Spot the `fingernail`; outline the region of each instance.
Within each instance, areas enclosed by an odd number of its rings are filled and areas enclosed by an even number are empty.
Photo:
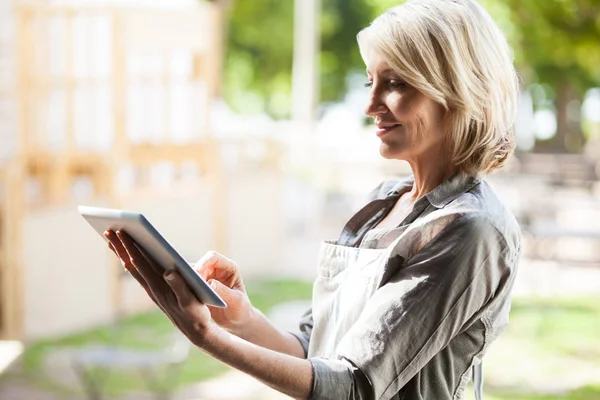
[[[210,279],[209,284],[212,289],[216,289],[217,287],[217,282],[215,280],[211,280]]]
[[[165,273],[165,276],[164,274],[166,280],[172,280],[174,279],[174,275],[173,271],[169,271]]]

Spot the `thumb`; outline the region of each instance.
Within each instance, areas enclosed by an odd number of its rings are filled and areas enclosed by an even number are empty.
[[[236,295],[235,291],[223,284],[219,280],[212,279],[208,281],[211,288],[227,303],[234,299]]]

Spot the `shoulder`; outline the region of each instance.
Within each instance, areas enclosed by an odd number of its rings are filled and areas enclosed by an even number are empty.
[[[520,251],[521,237],[521,231],[518,223],[512,212],[507,207],[486,180],[481,180],[481,182],[469,190],[463,193],[443,208],[443,212],[458,215],[457,221],[461,227],[473,235],[483,235],[482,237],[492,237],[503,240],[506,244],[514,253]],[[494,235],[484,235],[482,234],[494,232]]]

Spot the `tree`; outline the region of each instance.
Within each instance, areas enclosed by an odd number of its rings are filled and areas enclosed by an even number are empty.
[[[555,149],[577,151],[584,141],[577,124],[569,124],[568,107],[572,100],[580,100],[587,89],[600,84],[600,0],[480,0],[504,31],[515,50],[518,68],[525,84],[539,83],[553,88],[555,109],[558,116],[558,133],[553,143]],[[293,47],[293,1],[266,0],[234,1],[230,15],[225,68],[224,96],[239,111],[265,111],[276,117],[289,117]],[[347,91],[346,77],[355,71],[361,73],[364,69],[356,41],[356,34],[380,13],[402,2],[401,0],[322,0],[321,43],[321,101],[335,101],[341,99]]]
[[[347,90],[347,76],[352,73],[364,73],[365,68],[359,52],[356,36],[360,30],[367,26],[373,18],[376,11],[376,5],[364,0],[323,0],[321,46],[321,101],[336,101],[341,99]]]
[[[291,77],[293,54],[293,1],[265,0],[234,2],[230,15],[225,67],[224,96],[236,110],[250,112],[265,111],[276,117],[289,117],[290,105]],[[356,41],[356,34],[371,21],[376,7],[373,1],[357,0],[322,0],[320,69],[321,101],[335,101],[341,99],[347,90],[346,78],[350,72],[364,70]]]
[[[553,151],[580,151],[584,143],[584,139],[579,124],[570,121],[568,109],[572,101],[581,101],[586,90],[600,84],[600,8],[600,0],[552,0],[536,1],[506,0],[510,12],[510,17],[516,29],[517,64],[526,83],[538,83],[550,85],[555,91],[554,102],[557,119],[557,134],[550,145]]]
[[[291,88],[291,75],[293,51],[293,13],[294,9],[292,1],[267,0],[255,0],[251,1],[236,1],[230,11],[224,70],[224,96],[235,109],[244,112],[259,112],[266,111],[275,116],[285,116],[289,111],[289,95]]]

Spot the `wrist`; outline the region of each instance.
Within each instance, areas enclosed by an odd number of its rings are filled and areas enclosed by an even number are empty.
[[[208,351],[210,350],[210,347],[220,335],[224,333],[222,329],[217,325],[212,322],[205,326],[204,326],[195,333],[194,338],[192,342],[195,346],[203,350]]]
[[[252,332],[262,316],[262,314],[259,310],[252,306],[251,306],[245,318],[240,321],[223,328],[228,332],[232,334],[241,338],[245,339],[249,332]]]

